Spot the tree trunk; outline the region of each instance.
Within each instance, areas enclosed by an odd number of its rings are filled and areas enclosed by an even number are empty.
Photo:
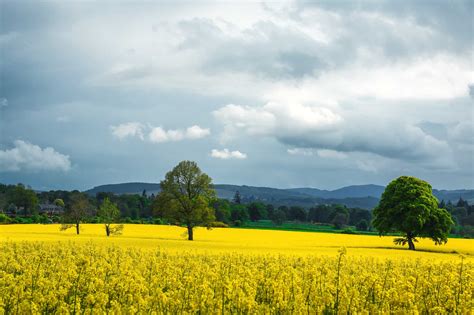
[[[188,236],[188,240],[192,241],[193,239],[193,227],[190,225],[187,226]]]
[[[415,246],[412,238],[411,237],[407,237],[409,248],[409,250],[415,250]]]
[[[106,234],[108,238],[110,235],[110,225],[105,225],[106,230]]]
[[[78,236],[80,232],[79,226],[79,223],[76,223],[76,232]]]

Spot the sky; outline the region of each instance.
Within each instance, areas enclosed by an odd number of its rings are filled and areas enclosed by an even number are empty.
[[[40,190],[59,189],[88,189],[101,184],[128,182],[158,182],[181,160],[194,160],[216,183],[239,184],[282,188],[305,187],[328,189],[369,183],[384,185],[400,175],[416,176],[441,189],[474,188],[474,10],[472,1],[286,1],[282,2],[204,1],[0,1],[0,182],[13,184],[21,182]]]

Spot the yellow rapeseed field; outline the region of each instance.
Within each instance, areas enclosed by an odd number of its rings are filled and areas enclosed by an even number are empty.
[[[390,313],[447,313],[470,314],[474,312],[474,240],[450,239],[447,245],[436,246],[426,239],[417,244],[418,251],[412,252],[394,245],[391,237],[384,237],[319,233],[235,229],[197,229],[193,243],[184,239],[182,228],[170,226],[140,225],[126,225],[123,235],[107,238],[102,225],[84,225],[79,236],[72,230],[60,233],[58,225],[0,225],[0,314],[49,313],[184,313],[345,313],[349,312]]]

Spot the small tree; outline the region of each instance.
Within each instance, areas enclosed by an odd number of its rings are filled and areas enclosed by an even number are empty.
[[[58,198],[56,199],[55,199],[53,203],[58,207],[64,208],[65,207],[65,203],[64,203],[63,199]]]
[[[80,224],[89,214],[92,208],[87,197],[83,194],[79,192],[73,192],[70,197],[70,203],[69,207],[65,211],[63,219],[65,222],[61,225],[60,229],[63,231],[75,226],[76,230],[76,234],[80,234]]]
[[[374,218],[373,225],[381,235],[391,232],[403,232],[403,237],[394,239],[394,243],[403,245],[408,244],[410,250],[415,250],[416,237],[426,237],[431,239],[438,245],[447,242],[447,237],[452,225],[454,224],[450,214],[444,209],[438,208],[438,200],[433,196],[431,185],[424,181],[414,177],[401,176],[390,183],[386,188],[379,204],[373,211]]]
[[[185,224],[187,229],[188,240],[193,240],[193,228],[197,226],[205,226],[210,227],[210,224],[215,220],[214,211],[210,204],[217,197],[212,185],[212,179],[206,174],[202,172],[195,162],[189,161],[182,161],[175,167],[171,171],[167,173],[164,180],[160,182],[161,191],[157,198],[158,210],[168,220],[177,224]]]
[[[346,213],[340,212],[341,213],[336,213],[332,221],[333,224],[336,229],[340,229],[344,227],[344,225],[346,225],[348,221],[348,217]]]
[[[114,226],[111,225],[120,217],[120,212],[116,204],[112,203],[109,198],[105,198],[98,210],[98,215],[102,223],[104,223],[107,237],[108,237],[112,234],[121,234],[123,230],[123,226],[122,224]]]

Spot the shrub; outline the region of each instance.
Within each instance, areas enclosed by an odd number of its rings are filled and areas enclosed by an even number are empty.
[[[6,224],[11,223],[12,220],[6,215],[2,213],[0,213],[0,224]]]
[[[223,222],[217,221],[215,221],[210,223],[210,227],[225,228],[229,227],[228,225]]]
[[[340,232],[343,234],[357,234],[355,230],[351,228],[346,228]]]

